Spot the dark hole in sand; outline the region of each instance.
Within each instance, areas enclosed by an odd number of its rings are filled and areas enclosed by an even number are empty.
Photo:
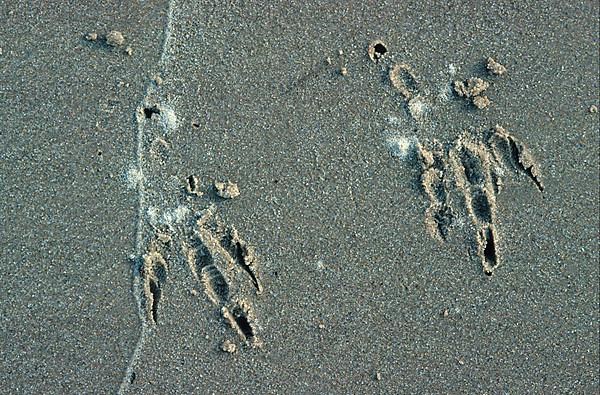
[[[382,43],[377,43],[374,47],[374,56],[377,60],[378,59],[382,57],[387,53],[387,49],[385,45]]]
[[[190,191],[195,192],[197,187],[195,177],[192,175],[191,175],[187,177],[187,181]]]
[[[495,243],[494,236],[494,232],[488,228],[485,232],[485,242],[486,242],[484,250],[484,256],[485,260],[489,263],[492,269],[497,265],[497,259]],[[493,270],[485,270],[484,273],[489,276],[493,275]]]
[[[241,311],[234,311],[234,318],[239,328],[244,335],[247,339],[251,338],[255,335],[253,329],[244,313]]]
[[[150,292],[152,293],[153,299],[151,309],[152,316],[154,323],[157,323],[158,313],[158,304],[161,296],[161,292],[160,287],[154,280],[150,280]]]
[[[156,107],[148,107],[143,109],[145,117],[145,118],[149,119],[151,118],[153,114],[160,114],[160,110]]]

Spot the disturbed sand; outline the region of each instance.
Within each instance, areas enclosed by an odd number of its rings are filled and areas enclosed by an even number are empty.
[[[598,210],[599,179],[598,60],[598,4],[562,2],[442,6],[413,1],[370,5],[358,2],[324,6],[315,3],[217,6],[208,3],[175,0],[103,5],[3,7],[0,34],[3,115],[0,119],[0,221],[3,298],[0,303],[2,393],[595,393],[599,391]]]

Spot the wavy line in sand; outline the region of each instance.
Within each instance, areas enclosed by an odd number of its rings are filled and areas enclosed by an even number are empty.
[[[138,218],[133,271],[132,290],[138,306],[138,314],[141,324],[140,335],[130,358],[117,394],[123,394],[127,392],[135,377],[134,367],[142,352],[147,335],[151,328],[147,322],[145,315],[145,310],[141,296],[142,286],[140,276],[140,269],[143,262],[142,256],[143,250],[144,215],[148,208],[144,171],[143,166],[144,154],[145,108],[149,105],[148,98],[156,94],[158,87],[156,82],[152,81],[148,85],[143,99],[136,111],[137,133],[136,163],[134,169],[130,170],[129,175],[134,175],[136,185],[138,192]],[[167,22],[164,31],[164,38],[161,55],[157,68],[162,71],[169,59],[169,53],[171,46],[174,17],[175,0],[170,0],[168,6]],[[164,120],[163,127],[169,128],[177,125]],[[173,112],[172,117],[166,117],[167,120],[175,120]]]

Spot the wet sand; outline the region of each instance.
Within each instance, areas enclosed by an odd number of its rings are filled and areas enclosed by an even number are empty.
[[[0,302],[1,376],[5,393],[407,393],[596,393],[599,389],[598,259],[599,119],[589,108],[598,104],[598,4],[574,5],[562,2],[446,7],[411,1],[374,6],[357,2],[325,7],[313,3],[217,6],[175,0],[131,5],[4,7],[0,36],[2,83],[0,229],[3,297]],[[492,152],[484,136],[499,124],[530,151],[543,181],[543,192],[520,167],[491,162],[488,174],[499,171],[501,187],[451,167],[452,148],[461,137]],[[436,139],[449,159],[441,168],[453,210],[447,236],[439,237],[427,225],[431,199],[422,183],[424,165],[416,147],[434,150]],[[478,232],[485,224],[458,185],[462,179],[473,193],[488,193],[499,263],[490,277],[483,272],[487,248],[478,249]],[[489,106],[481,110],[453,91],[454,82],[476,77],[486,80]],[[410,100],[389,80],[389,70],[399,63],[411,66]],[[235,181],[240,196],[218,197],[214,183]],[[368,57],[367,45],[378,38],[388,50],[377,62]],[[489,56],[507,67],[505,75],[491,75],[485,68]],[[107,45],[105,37],[112,30],[123,32],[124,44]],[[95,42],[84,36],[96,31]]]

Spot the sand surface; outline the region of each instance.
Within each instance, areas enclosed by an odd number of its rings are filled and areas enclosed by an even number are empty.
[[[316,2],[216,5],[210,3],[175,0],[87,5],[5,5],[0,12],[0,105],[0,227],[2,280],[0,284],[0,393],[597,393],[599,389],[599,117],[589,109],[599,104],[599,10],[597,2],[502,2],[445,6],[421,1],[321,4]],[[493,145],[495,125],[501,125],[531,161]],[[472,98],[455,93],[455,81],[466,81],[479,77],[490,85]],[[368,57],[368,44],[380,39],[387,51],[381,59]],[[507,68],[498,76],[485,69],[490,56]],[[402,65],[399,86],[388,74],[397,64]],[[493,248],[480,242],[490,228],[495,236]],[[475,108],[475,96],[490,99],[486,109]],[[493,275],[484,274],[493,255]]]

